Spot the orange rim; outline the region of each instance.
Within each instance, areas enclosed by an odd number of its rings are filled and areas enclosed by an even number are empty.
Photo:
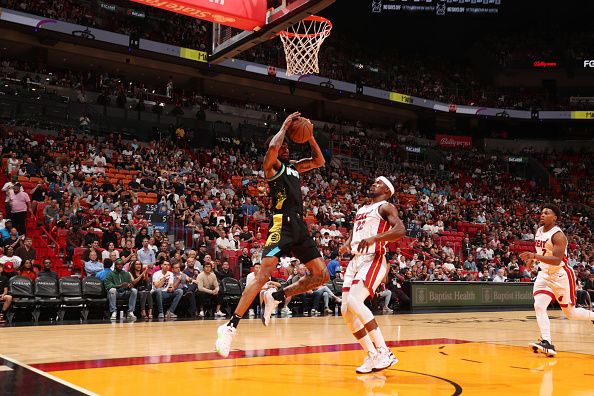
[[[325,18],[316,15],[312,15],[303,19],[302,21],[311,21],[320,23],[325,25],[319,32],[306,34],[304,33],[298,33],[290,32],[285,30],[278,33],[279,35],[291,38],[295,38],[296,37],[300,38],[313,37],[317,37],[323,35],[328,35],[331,29],[332,29],[332,25],[331,21]]]

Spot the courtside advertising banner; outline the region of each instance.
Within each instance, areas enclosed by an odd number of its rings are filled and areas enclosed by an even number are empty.
[[[468,149],[472,148],[473,141],[471,136],[463,136],[447,135],[437,134],[435,138],[438,146],[445,148],[463,148]]]
[[[261,27],[265,24],[266,2],[259,0],[186,0],[182,1],[176,0],[131,0],[137,3],[163,9],[168,11],[185,15],[233,27],[244,30],[255,30]]]

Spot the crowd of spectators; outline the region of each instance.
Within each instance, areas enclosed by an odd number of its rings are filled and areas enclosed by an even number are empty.
[[[8,0],[8,8],[63,21],[69,22],[91,28],[95,27],[105,30],[151,40],[204,51],[208,50],[210,23],[202,20],[174,13],[164,11],[157,8],[134,4],[124,0],[111,0],[108,8],[102,7],[100,2],[92,1],[78,1],[68,0],[57,2],[43,0],[39,1],[27,0]],[[142,17],[138,16],[138,11],[144,15]],[[132,8],[136,13],[129,12]],[[116,9],[110,9],[113,5]]]
[[[38,178],[39,182],[29,190],[32,214],[38,205],[45,205],[40,223],[53,233],[66,230],[66,260],[76,260],[74,250],[84,248],[80,269],[88,275],[107,276],[118,260],[122,260],[124,271],[134,271],[134,286],[140,281],[148,291],[152,286],[161,292],[149,294],[159,308],[158,315],[174,317],[180,291],[197,296],[188,307],[191,315],[204,316],[205,307],[212,305],[211,314],[221,315],[219,280],[198,280],[201,274],[210,270],[244,277],[260,259],[265,236],[260,224],[268,221],[268,196],[260,164],[265,148],[240,139],[226,140],[209,149],[182,149],[168,138],[158,142],[125,141],[117,134],[99,138],[64,129],[59,134],[40,137],[25,129],[2,125],[2,146],[9,178],[3,189],[10,198],[19,176]],[[386,174],[398,188],[394,200],[407,229],[408,239],[391,248],[389,259],[395,270],[382,289],[382,307],[389,311],[391,298],[407,304],[400,286],[407,280],[442,281],[510,281],[535,278],[535,272],[522,263],[514,246],[520,241],[533,241],[543,203],[552,200],[563,209],[561,223],[569,238],[569,257],[581,283],[586,281],[594,263],[592,220],[586,209],[561,191],[557,192],[511,173],[497,154],[470,150],[443,151],[444,162],[413,161],[405,156],[389,157],[399,145],[398,139],[386,138],[379,146],[375,160],[356,148],[376,143],[378,139],[355,134],[332,137],[351,143],[353,157],[365,159],[372,164],[367,173],[353,172],[338,162],[328,161],[326,167],[306,173],[302,178],[304,205],[313,236],[327,262],[346,262],[348,257],[338,257],[337,250],[346,238],[355,211],[363,203],[368,182],[373,175]],[[33,278],[42,264],[31,250],[31,239],[21,239],[24,230],[15,228],[8,220],[2,219],[3,250],[1,258],[6,276],[17,273]],[[174,244],[144,216],[138,195],[152,193],[169,214],[169,232],[176,240]],[[538,158],[561,180],[564,173],[586,168],[588,162],[567,161],[568,154],[549,153]],[[286,256],[273,276],[286,280],[298,274],[298,263]],[[465,236],[453,241],[440,237],[447,231],[458,231],[460,222],[476,224],[478,232],[465,230]],[[105,174],[110,167],[130,172],[132,179],[128,185],[110,180]],[[325,289],[312,297],[325,302],[324,313],[333,297]],[[583,190],[573,198],[592,197],[592,183],[579,186]],[[173,302],[169,312],[163,312],[162,300]],[[229,272],[229,263],[232,259],[239,269]],[[559,163],[576,168],[556,170]],[[341,277],[341,269],[333,268],[334,277]],[[148,307],[141,315],[148,318],[152,313]],[[43,261],[43,272],[52,269]]]
[[[524,110],[529,109],[556,110],[569,108],[569,97],[559,101],[551,99],[545,89],[516,87],[510,88],[496,86],[489,82],[473,67],[459,60],[423,53],[403,53],[392,50],[377,51],[366,47],[350,40],[345,40],[331,35],[321,50],[323,55],[319,57],[320,76],[414,96],[449,103],[477,106],[484,106]],[[286,63],[285,54],[281,43],[273,40],[262,44],[240,54],[240,58],[258,63],[285,67]]]
[[[319,62],[321,76],[448,103],[516,109],[565,110],[572,106],[568,98],[553,98],[545,88],[500,87],[495,85],[462,56],[456,58],[394,49],[385,49],[380,52],[345,37],[335,31],[324,44]],[[10,0],[7,7],[15,9],[80,24],[201,50],[208,51],[210,23],[205,21],[136,4],[134,8],[144,11],[145,18],[131,17],[127,11],[131,6],[123,1],[112,2],[116,7],[115,11],[104,9],[96,2]],[[565,65],[572,65],[576,59],[583,59],[591,41],[591,33],[551,35],[556,39],[553,44],[539,33],[519,36],[511,31],[508,35],[500,34],[484,37],[480,46],[486,50],[485,56],[493,57],[495,63],[505,69],[511,65],[522,64],[527,69],[533,60],[558,60]],[[285,53],[279,40],[271,40],[240,54],[240,58],[275,67],[285,67]],[[135,97],[152,90],[143,84],[121,87],[121,79],[103,75],[92,76],[100,91],[109,87],[120,91],[133,89],[137,91]],[[168,96],[167,81],[163,81],[161,90]],[[191,101],[194,95],[188,94],[182,99]]]

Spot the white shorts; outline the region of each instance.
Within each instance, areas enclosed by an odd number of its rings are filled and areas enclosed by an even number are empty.
[[[575,287],[576,283],[574,270],[564,265],[560,270],[554,273],[550,274],[544,271],[539,271],[533,287],[533,295],[542,294],[548,295],[554,299],[556,299],[561,307],[566,307],[569,305],[576,306],[576,294]]]
[[[344,277],[343,287],[342,289],[343,293],[349,291],[352,285],[362,282],[369,291],[371,296],[373,296],[375,291],[383,280],[388,270],[388,266],[384,254],[366,254],[364,255],[355,255],[348,265],[345,272]]]

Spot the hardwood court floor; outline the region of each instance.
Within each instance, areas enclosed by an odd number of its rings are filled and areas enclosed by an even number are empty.
[[[563,319],[560,311],[551,311],[553,341],[559,353],[556,358],[548,358],[541,354],[533,354],[526,345],[539,337],[532,311],[517,312],[443,313],[379,316],[378,321],[386,338],[400,362],[388,370],[374,374],[356,375],[355,369],[365,357],[339,317],[277,319],[266,329],[259,320],[243,320],[234,343],[234,350],[228,359],[220,359],[213,351],[216,327],[224,321],[191,321],[4,328],[0,329],[3,355],[25,363],[92,392],[103,395],[173,393],[208,395],[259,395],[267,392],[288,395],[483,395],[594,395],[594,325],[590,322],[574,322]]]

